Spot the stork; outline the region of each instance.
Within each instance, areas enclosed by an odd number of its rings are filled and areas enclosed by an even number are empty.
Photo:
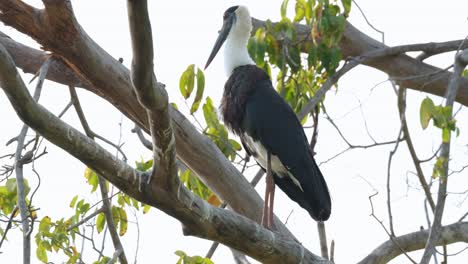
[[[327,185],[314,159],[302,126],[292,109],[274,89],[270,78],[266,72],[257,66],[248,54],[247,45],[252,29],[252,23],[248,9],[244,6],[233,6],[226,10],[223,17],[223,25],[206,64],[205,69],[209,66],[221,47],[225,42],[224,55],[225,70],[228,76],[220,108],[222,117],[228,128],[234,133],[239,136],[247,154],[254,157],[256,161],[266,172],[266,186],[262,222],[263,227],[271,228],[273,224],[273,212],[275,184],[279,186],[288,196],[306,210],[317,221],[324,221],[329,218],[331,211],[331,201]]]

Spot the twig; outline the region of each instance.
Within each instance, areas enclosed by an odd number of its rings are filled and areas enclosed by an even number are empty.
[[[111,203],[108,195],[108,191],[106,185],[106,180],[102,176],[98,174],[98,182],[100,190],[103,203],[103,206],[102,206],[106,221],[113,243],[116,252],[121,252],[117,255],[121,263],[127,264],[128,262],[121,242],[114,222],[111,210]],[[87,136],[93,140],[95,140],[96,135],[91,129],[87,121],[80,103],[78,96],[74,87],[69,86],[69,90],[72,102],[84,130]],[[125,154],[122,155],[126,161]],[[118,152],[123,153],[121,150]],[[101,138],[102,141],[105,138]],[[117,148],[119,151],[120,147]]]
[[[317,142],[318,132],[318,125],[319,117],[318,106],[316,106],[315,109],[316,110],[312,112],[315,114],[312,114],[313,118],[313,130],[311,139],[310,143],[310,147],[313,157],[315,154],[315,147]]]
[[[378,218],[375,214],[373,205],[372,198],[377,195],[378,195],[378,191],[374,191],[376,192],[368,197],[371,207],[371,215],[381,226],[387,234],[392,242],[395,243],[395,244],[401,251],[412,263],[417,264],[417,262],[412,259],[407,253],[399,244],[394,238],[391,234],[387,229],[383,223],[383,221]]]
[[[231,252],[232,252],[235,264],[250,264],[250,263],[247,258],[244,254],[236,250],[232,249],[231,248]]]
[[[358,9],[368,25],[374,30],[380,34],[381,34],[382,38],[382,43],[386,44],[385,43],[385,32],[382,31],[378,29],[370,22],[365,14],[361,8],[356,1],[353,0],[352,2],[355,4]]]
[[[411,137],[408,127],[406,119],[406,89],[401,87],[398,90],[398,107],[400,119],[401,124],[403,132],[403,136],[407,144],[408,149],[412,158],[417,174],[416,174],[423,189],[426,197],[433,212],[435,208],[435,204],[431,194],[430,189],[425,178],[423,171],[421,167],[420,161],[417,156]],[[395,82],[391,82],[394,87],[396,88]]]
[[[18,205],[20,212],[23,231],[23,263],[26,264],[30,263],[31,259],[31,248],[29,220],[28,206],[25,198],[26,196],[23,172],[23,164],[31,161],[33,157],[33,151],[27,152],[23,157],[22,153],[24,146],[26,135],[29,127],[25,124],[24,124],[18,137],[17,138],[17,146],[15,154],[15,159],[16,161],[14,166],[16,174],[17,184],[17,189]],[[35,88],[33,99],[37,103],[41,94],[43,82],[44,82],[51,60],[49,57],[44,63],[41,67],[39,71],[39,79]],[[31,157],[26,158],[29,152]]]
[[[320,244],[321,252],[321,256],[326,259],[329,259],[328,250],[328,246],[327,242],[325,226],[323,221],[318,221],[317,224],[318,231]]]
[[[137,264],[139,250],[140,240],[140,229],[138,217],[137,217],[135,212],[134,211],[134,216],[136,221],[135,224],[136,222],[137,235],[135,251],[134,264]]]
[[[80,226],[87,222],[88,221],[92,219],[105,210],[103,209],[105,208],[101,207],[95,211],[91,214],[87,216],[78,222],[67,228],[67,232],[69,232],[75,228]]]
[[[72,101],[70,101],[59,114],[58,117],[61,118],[68,110],[72,105]]]
[[[131,130],[132,133],[136,133],[140,141],[143,145],[145,147],[149,150],[152,151],[153,145],[152,147],[152,142],[145,138],[145,136],[144,136],[141,128],[136,124],[135,123],[135,127]]]
[[[1,248],[3,243],[6,238],[8,231],[11,229],[14,217],[16,214],[18,210],[18,207],[16,206],[11,213],[7,223],[7,225],[5,229],[2,237],[0,241],[0,248]]]
[[[391,169],[391,165],[393,157],[395,154],[398,148],[400,140],[397,140],[397,141],[393,150],[391,151],[390,152],[388,161],[387,172],[387,181],[386,185],[387,195],[387,208],[389,220],[390,235],[395,236],[394,228],[393,223],[393,219],[391,205],[391,191],[390,187]],[[401,128],[397,138],[398,139],[400,138],[402,134],[402,130]]]

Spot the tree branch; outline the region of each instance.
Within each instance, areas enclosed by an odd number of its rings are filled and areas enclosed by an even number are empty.
[[[398,90],[398,107],[401,125],[402,130],[403,132],[403,136],[407,144],[408,149],[412,158],[416,170],[416,174],[421,185],[423,189],[427,200],[433,213],[435,209],[435,204],[428,184],[425,177],[421,166],[421,162],[417,156],[412,140],[407,123],[406,118],[406,88],[400,87]]]
[[[31,251],[30,230],[29,211],[26,199],[25,186],[23,172],[23,165],[33,159],[33,151],[28,152],[23,156],[22,154],[27,133],[29,127],[25,124],[24,124],[18,137],[17,138],[17,146],[15,154],[15,163],[14,167],[16,172],[18,205],[20,211],[23,236],[23,263],[26,264],[31,262]],[[33,99],[36,103],[39,99],[42,90],[42,86],[49,67],[50,60],[46,60],[40,70],[39,79],[35,89]],[[26,158],[29,153],[30,157]]]
[[[401,80],[397,83],[402,87],[429,93],[443,97],[445,93],[451,73],[423,62],[417,59],[404,55],[405,52],[414,51],[422,51],[435,54],[443,52],[454,51],[460,47],[460,49],[468,48],[468,43],[463,40],[459,40],[437,43],[428,43],[399,46],[398,48],[390,48],[384,44],[370,37],[356,28],[347,21],[346,27],[341,40],[339,44],[344,58],[355,57],[378,50],[388,49],[386,53],[373,59],[363,61],[362,64],[378,69],[388,74],[390,79]],[[312,41],[310,36],[311,28],[305,25],[296,24],[297,37],[299,40]],[[468,88],[457,94],[456,101],[468,107]],[[253,33],[260,27],[265,27],[265,22],[254,18],[252,20],[254,26]],[[468,78],[462,78],[459,83],[463,87],[468,87]]]
[[[84,87],[114,104],[119,110],[145,130],[149,131],[146,112],[138,103],[130,81],[128,70],[119,62],[111,57],[88,36],[74,18],[69,2],[61,9],[38,10],[22,2],[11,0],[5,0],[0,2],[0,20],[7,24],[32,37],[47,49],[64,58],[64,66],[58,74],[51,74],[52,78],[62,83]],[[260,219],[262,203],[260,196],[249,186],[247,182],[210,140],[200,134],[182,114],[170,106],[169,114],[172,118],[174,131],[177,144],[177,153],[180,159],[186,164],[223,200],[228,202],[235,211],[247,216],[252,219]],[[437,71],[437,68],[416,61],[406,56],[402,55],[372,60],[379,67],[385,71],[405,73],[405,76],[421,75],[425,73]],[[385,47],[348,24],[341,44],[344,56],[356,56],[371,50]],[[2,37],[0,42],[6,45],[20,67],[27,71],[35,72],[44,58],[45,54],[18,44],[6,37]],[[446,87],[446,80],[442,78],[425,86],[425,91],[436,94],[440,94],[440,87]],[[68,18],[72,23],[51,23],[46,19],[33,19],[29,17],[46,17],[55,15]],[[457,98],[460,103],[468,106],[468,92],[461,92]],[[298,32],[300,36],[306,36],[310,30],[305,26],[298,25]],[[415,87],[421,87],[424,82],[420,79],[411,79]],[[282,224],[279,228],[281,233],[290,234]],[[462,82],[464,86],[468,81],[464,78]],[[262,21],[255,20],[257,27]],[[23,57],[29,52],[33,56],[29,56]],[[389,74],[393,76],[401,76],[401,74]],[[64,40],[67,45],[60,45]],[[62,73],[68,73],[62,77]],[[74,74],[68,75],[69,71]]]
[[[63,149],[84,163],[98,174],[102,175],[114,185],[129,195],[142,202],[148,204],[161,210],[182,222],[185,235],[192,235],[207,239],[218,241],[230,247],[240,251],[264,263],[329,263],[310,252],[295,240],[278,233],[274,233],[263,228],[253,221],[230,211],[214,207],[202,200],[180,184],[176,197],[165,189],[156,184],[139,184],[149,176],[137,171],[124,162],[120,160],[77,130],[69,126],[41,106],[35,103],[28,92],[16,69],[12,60],[4,47],[0,45],[0,84],[18,115],[23,121],[52,143]]]
[[[443,140],[439,159],[442,159],[443,169],[443,173],[440,177],[439,182],[439,186],[437,202],[435,209],[433,223],[431,227],[429,236],[421,262],[423,264],[428,263],[435,250],[435,245],[440,235],[441,224],[445,203],[447,193],[448,175],[450,152],[451,131],[449,131],[447,140]],[[454,66],[454,70],[447,89],[446,102],[445,107],[450,107],[450,115],[452,118],[453,106],[460,84],[461,75],[468,62],[468,49],[466,49],[461,52],[456,54]],[[448,129],[447,127],[442,129]]]
[[[77,79],[86,79],[90,85],[87,89],[107,100],[115,106],[124,114],[147,132],[149,131],[147,112],[139,103],[131,84],[129,71],[119,62],[113,58],[93,41],[83,30],[73,17],[68,16],[73,23],[50,24],[46,21],[40,20],[23,20],[33,24],[26,27],[16,24],[23,19],[22,11],[31,15],[30,7],[24,7],[24,2],[20,5],[25,11],[18,7],[18,1],[6,0],[0,2],[0,20],[31,36],[56,54],[66,58],[67,65],[76,72]],[[193,125],[177,110],[169,105],[169,113],[172,118],[172,123],[177,144],[177,152],[180,160],[199,176],[204,183],[208,185],[218,197],[227,202],[233,210],[254,220],[260,220],[263,202],[257,192],[250,186],[248,182],[222,153],[211,140],[199,133]],[[68,45],[50,45],[51,42],[59,43],[64,40],[58,35],[49,35],[46,31],[40,34],[35,31],[36,28],[55,28],[53,32],[75,32],[75,37],[66,39]],[[287,236],[292,236],[285,226],[276,218],[275,224],[278,231]],[[72,12],[71,6],[66,6],[61,10],[56,10],[52,13],[48,13],[47,16],[60,15]],[[46,16],[45,11],[35,10],[42,16]],[[8,14],[9,10],[17,10],[17,12]],[[10,51],[16,55],[15,50]],[[72,38],[74,43],[69,43]]]
[[[131,73],[132,84],[141,105],[146,109],[152,138],[153,150],[153,174],[148,181],[154,178],[156,184],[161,184],[175,193],[181,183],[178,179],[177,174],[175,144],[175,140],[168,105],[168,96],[163,84],[157,82],[156,77],[153,72],[153,51],[152,32],[149,19],[146,0],[128,0],[127,4],[133,55]]]
[[[375,249],[366,257],[357,264],[382,264],[387,263],[396,257],[402,254],[402,249],[405,252],[409,252],[423,249],[429,236],[429,230],[426,229],[397,237],[388,240]],[[440,228],[440,235],[435,242],[435,245],[439,245],[450,244],[458,242],[463,242],[468,243],[468,222],[459,222],[446,226]]]
[[[119,254],[113,256],[117,256],[122,264],[127,264],[128,262],[124,249],[119,237],[114,221],[111,209],[111,200],[109,199],[108,190],[106,185],[106,181],[102,175],[98,175],[98,182],[101,195],[103,203],[102,210],[104,214],[111,238],[115,249]],[[80,122],[87,136],[93,140],[95,135],[92,131],[87,121],[82,108],[77,94],[75,88],[70,86],[69,89],[71,97],[72,102],[78,115]]]

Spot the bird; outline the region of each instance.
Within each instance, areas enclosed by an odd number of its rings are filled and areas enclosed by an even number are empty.
[[[228,8],[223,14],[223,24],[206,64],[205,69],[209,66],[224,43],[224,66],[228,78],[225,84],[220,106],[221,116],[228,129],[239,137],[246,152],[249,156],[253,156],[256,161],[266,173],[266,185],[262,219],[261,224],[267,228],[273,227],[273,216],[275,184],[291,199],[296,202],[309,213],[312,218],[317,221],[325,221],[329,219],[331,212],[331,198],[326,182],[314,159],[312,152],[302,126],[296,115],[290,106],[274,89],[269,75],[262,69],[258,67],[249,55],[247,48],[252,29],[251,17],[247,7],[239,5]]]

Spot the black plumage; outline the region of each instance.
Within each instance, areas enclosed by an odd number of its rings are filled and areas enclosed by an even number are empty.
[[[279,160],[280,164],[272,165],[273,178],[275,183],[293,200],[310,213],[312,218],[319,221],[327,220],[331,212],[331,202],[329,192],[325,181],[313,157],[306,137],[302,127],[293,110],[274,89],[267,73],[255,65],[245,65],[235,68],[225,85],[223,97],[220,108],[224,121],[230,130],[240,137],[246,151],[255,158],[261,167],[266,170],[265,161],[260,159],[266,157],[264,153],[257,153],[263,149],[272,154],[272,163]]]

